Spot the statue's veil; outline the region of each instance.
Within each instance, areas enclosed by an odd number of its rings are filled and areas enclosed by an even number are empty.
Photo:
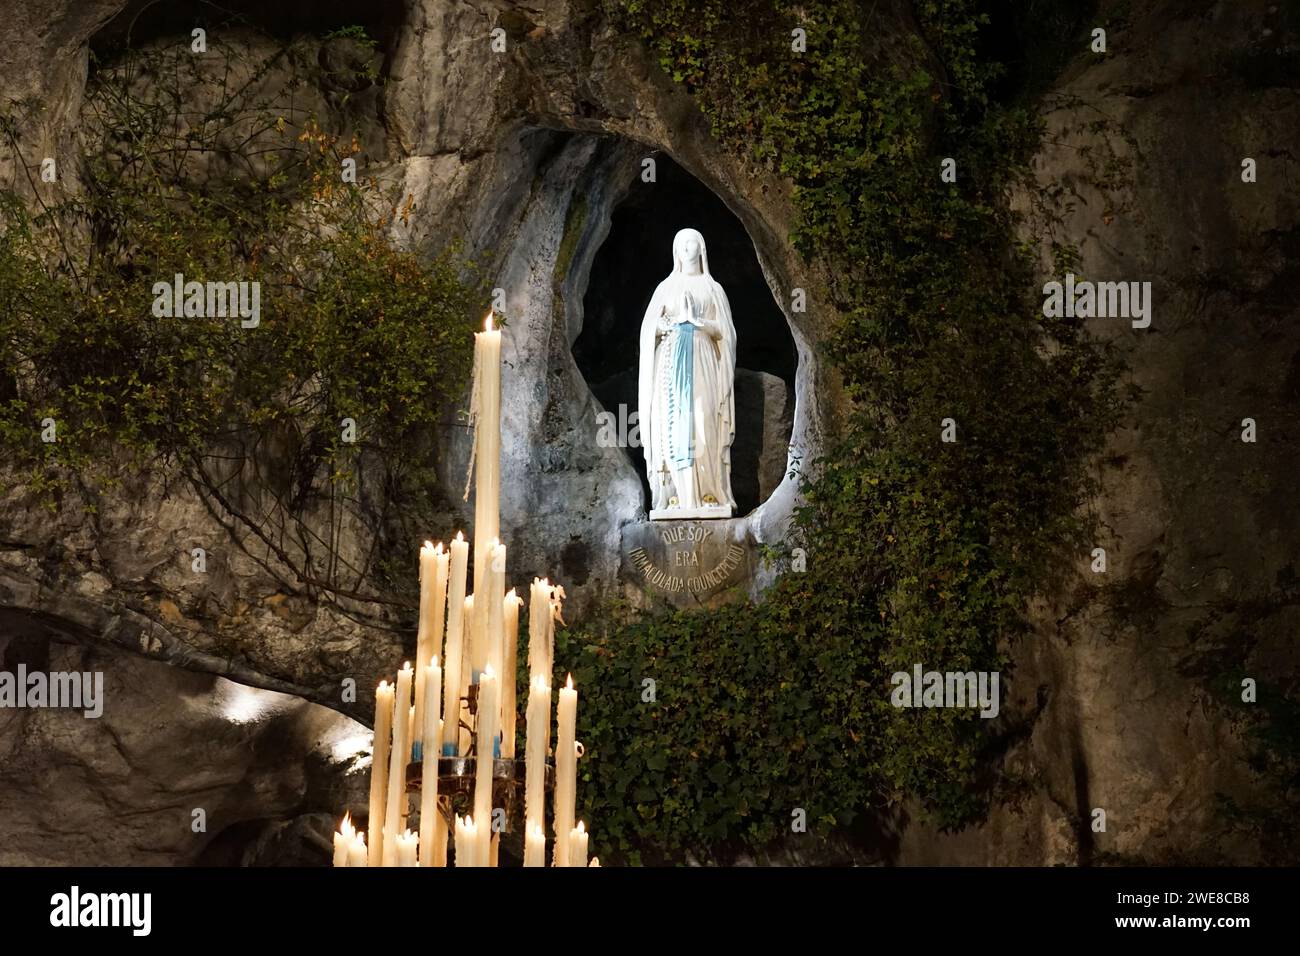
[[[682,248],[687,238],[693,238],[697,241],[700,251],[702,273],[707,276],[711,276],[708,263],[706,243],[701,233],[693,228],[683,228],[676,233],[673,240],[672,250],[673,254],[673,272],[682,272]]]

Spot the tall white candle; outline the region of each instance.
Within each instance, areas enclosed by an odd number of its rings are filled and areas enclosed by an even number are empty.
[[[368,824],[370,835],[369,866],[378,866],[382,864],[382,839],[387,801],[390,741],[394,700],[394,689],[385,681],[381,681],[376,692],[376,712],[374,726]]]
[[[334,833],[333,846],[333,867],[345,867],[349,865],[348,861],[349,853],[356,834],[348,813],[341,822],[338,832]]]
[[[412,743],[416,735],[415,708],[413,704],[408,710],[407,732],[405,738],[406,760],[412,763]],[[399,824],[399,829],[406,829],[406,819],[409,813],[409,802],[404,799],[401,803],[401,820]],[[413,674],[413,686],[417,681]]]
[[[505,595],[503,608],[504,630],[504,658],[502,666],[502,758],[514,759],[516,751],[517,697],[517,662],[519,609],[523,602],[513,588]]]
[[[552,679],[552,671],[548,664],[548,646],[551,622],[551,597],[552,589],[548,580],[535,578],[530,586],[529,619],[529,635],[528,656],[530,681],[534,681],[541,675],[549,685]]]
[[[436,811],[435,816],[434,857],[434,866],[445,868],[448,864],[448,842],[449,838],[447,821],[441,811]],[[444,721],[440,720],[438,728],[438,739],[442,739],[443,725]]]
[[[431,742],[422,752],[422,775],[420,809],[419,852],[420,864],[425,867],[437,866],[436,840],[440,815],[437,805],[438,797],[438,749],[431,743],[440,739],[440,722],[437,709],[441,701],[442,671],[436,656],[426,668],[427,708],[424,715],[425,723],[423,730],[424,739]]]
[[[475,335],[474,374],[471,415],[474,426],[474,478],[475,496],[473,566],[473,587],[475,594],[485,591],[486,567],[490,558],[488,544],[499,537],[499,505],[501,426],[501,332],[493,327],[493,315],[490,311],[485,319],[484,331]],[[486,661],[474,660],[475,668],[481,670]],[[485,611],[484,604],[480,602],[478,612]]]
[[[569,866],[569,840],[576,812],[576,769],[577,757],[576,726],[577,692],[573,687],[571,673],[567,679],[566,686],[560,690],[557,712],[557,731],[555,755],[555,765],[556,777],[554,795],[555,866]]]
[[[485,563],[483,578],[476,578],[474,592],[474,619],[473,670],[479,674],[490,665],[499,680],[502,671],[504,572],[506,556],[506,547],[494,540],[488,544],[488,559]]]
[[[446,606],[446,596],[450,554],[444,550],[440,542],[436,547],[426,540],[420,552],[420,604],[416,670],[415,701],[415,732],[412,743],[420,745],[421,751],[425,740],[425,709],[428,704],[426,684],[430,662],[440,654]],[[441,698],[432,703],[435,709],[441,708]],[[440,745],[440,740],[430,744],[437,750]]]
[[[477,709],[476,772],[474,790],[474,818],[479,826],[479,854],[482,860],[481,865],[488,865],[489,848],[492,831],[492,792],[494,761],[494,747],[497,733],[498,697],[498,681],[490,665],[482,674],[479,683]]]
[[[530,680],[535,682],[539,676],[543,678],[547,686],[551,686],[553,674],[553,654],[552,641],[554,618],[553,598],[555,590],[548,580],[535,578],[530,589],[529,643],[528,649]],[[544,752],[549,753],[551,749],[551,723],[549,719],[544,724]]]
[[[443,721],[443,749],[453,756],[458,755],[460,701],[462,682],[461,668],[464,633],[463,623],[468,555],[468,544],[460,532],[451,543],[449,557],[450,563],[447,605],[447,622],[445,652],[443,659],[445,666],[442,715]]]
[[[526,828],[536,827],[541,831],[544,824],[545,777],[548,734],[551,710],[551,690],[544,676],[536,675],[530,686],[526,717],[525,762],[525,814]]]
[[[413,676],[411,665],[408,661],[398,673],[395,700],[391,750],[390,755],[387,802],[384,819],[382,866],[395,866],[397,858],[397,838],[401,831],[406,799],[406,767],[409,760],[408,728]]]
[[[474,600],[474,595],[465,597],[462,619],[464,631],[461,647],[461,690],[458,696],[462,700],[458,722],[458,753],[466,756],[469,752],[473,743],[470,726],[470,715],[468,709],[468,697],[472,663],[471,658],[472,627]]]
[[[570,849],[569,866],[574,867],[588,867],[588,836],[583,822],[579,821],[576,827],[571,830],[569,843]]]
[[[491,566],[493,574],[490,579],[492,587],[489,609],[489,661],[500,682],[504,674],[505,648],[505,634],[504,613],[507,548],[504,544],[499,544],[493,549]]]

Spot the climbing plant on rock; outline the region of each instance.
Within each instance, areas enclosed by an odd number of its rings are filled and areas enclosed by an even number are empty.
[[[208,57],[195,57],[179,45],[127,48],[97,63],[87,91],[79,155],[65,162],[70,188],[25,182],[0,194],[0,438],[13,484],[55,510],[69,490],[84,507],[132,476],[186,480],[239,539],[252,538],[286,586],[322,600],[399,603],[385,580],[382,547],[349,561],[338,541],[344,510],[365,511],[379,526],[396,516],[395,501],[428,501],[437,494],[432,467],[414,471],[410,462],[427,461],[430,427],[453,416],[483,298],[474,270],[449,241],[442,251],[405,248],[393,236],[411,215],[411,201],[354,172],[361,145],[326,119],[305,114],[272,82],[317,59],[269,42],[264,56],[251,45],[213,38]],[[256,283],[258,313],[253,319],[206,307],[212,292],[168,303],[172,286]],[[14,155],[23,155],[16,122],[9,116],[0,129]],[[42,431],[42,421],[54,422],[56,441]]]
[[[806,550],[807,571],[786,574],[760,604],[666,615],[609,614],[564,636],[556,658],[586,688],[580,730],[590,756],[583,764],[585,807],[609,852],[636,860],[723,856],[779,838],[802,810],[812,832],[824,835],[907,798],[917,798],[942,826],[957,827],[980,817],[991,795],[976,779],[991,733],[972,709],[896,709],[889,703],[890,673],[920,664],[939,671],[1001,669],[1006,639],[1023,628],[1026,603],[1079,555],[1090,520],[1084,507],[1094,487],[1087,465],[1117,420],[1116,359],[1073,320],[1042,317],[1027,249],[1018,243],[1006,193],[1025,170],[1041,130],[1029,104],[1010,105],[992,94],[1002,69],[983,52],[988,16],[974,0],[928,0],[914,5],[918,32],[880,43],[872,6],[840,0],[753,2],[739,19],[725,0],[607,0],[608,14],[641,37],[668,75],[694,93],[722,143],[791,179],[799,220],[791,241],[827,275],[835,321],[824,351],[842,379],[850,407],[821,460],[808,464],[792,542]],[[943,159],[955,160],[956,182],[940,179]],[[791,50],[793,29],[806,31],[806,51]],[[955,422],[956,442],[940,441],[943,420]],[[655,680],[654,700],[642,699],[645,677]]]

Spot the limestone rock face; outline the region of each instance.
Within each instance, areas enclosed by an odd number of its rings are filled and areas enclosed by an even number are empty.
[[[551,2],[505,16],[510,55],[484,56],[495,6],[427,1],[389,9],[396,25],[384,41],[386,83],[364,83],[365,51],[343,38],[319,42],[320,88],[304,87],[295,63],[280,64],[258,79],[267,98],[356,127],[366,155],[365,172],[402,187],[419,212],[397,228],[401,240],[461,238],[506,296],[502,535],[511,545],[508,573],[513,584],[544,574],[565,583],[572,618],[617,583],[620,526],[641,512],[640,478],[623,452],[597,442],[599,407],[574,363],[570,347],[582,328],[582,292],[614,206],[635,182],[646,151],[664,150],[723,198],[746,227],[777,301],[795,284],[809,292],[808,312],[787,316],[800,358],[792,403],[770,382],[754,392],[751,412],[764,417],[763,434],[741,450],[762,473],[753,490],[766,503],[748,516],[755,541],[781,535],[795,500],[796,482],[785,475],[786,440],[768,433],[770,417],[802,461],[816,456],[825,402],[833,399],[811,347],[828,312],[817,307],[825,277],[799,263],[785,241],[792,216],[787,185],[770,173],[748,168],[714,143],[695,104],[648,65],[638,47],[567,2]],[[351,714],[368,717],[373,685],[414,649],[411,612],[343,600],[331,606],[312,600],[283,559],[188,489],[144,480],[111,501],[71,501],[53,521],[16,490],[5,500],[3,574],[10,605],[55,619],[63,633],[130,646],[150,655],[338,706],[338,681],[354,676],[363,690]],[[22,160],[33,167],[56,140],[71,152],[79,128],[87,45],[107,30],[121,30],[127,3],[48,5],[4,26],[6,49],[14,52],[12,83],[52,108],[23,113]],[[301,516],[311,532],[334,538],[346,560],[364,559],[375,543],[374,516],[351,510],[340,517],[322,511]],[[444,487],[462,488],[471,445],[464,429],[450,426],[436,438]],[[426,536],[439,539],[468,524],[473,510],[456,498]],[[211,552],[209,573],[190,574],[187,555],[197,545]],[[101,511],[93,523],[79,513],[90,503]],[[189,42],[168,33],[150,42]]]
[[[1276,692],[1296,682],[1296,577],[1300,511],[1294,505],[1295,476],[1300,465],[1300,297],[1296,297],[1300,222],[1300,156],[1294,145],[1300,122],[1300,80],[1291,69],[1299,24],[1270,3],[1204,3],[1194,14],[1173,3],[1154,4],[1110,36],[1111,53],[1078,61],[1044,103],[1047,133],[1035,166],[1038,194],[1017,196],[1031,235],[1045,236],[1050,226],[1080,249],[1075,274],[1094,280],[1152,281],[1151,327],[1137,330],[1126,319],[1093,319],[1088,327],[1123,350],[1138,395],[1103,462],[1104,495],[1098,502],[1108,570],[1093,574],[1090,557],[1081,554],[1078,580],[1037,609],[1037,633],[1011,649],[1015,667],[1002,723],[1019,742],[1008,751],[1007,770],[1037,783],[1019,803],[999,806],[985,827],[945,837],[919,825],[903,832],[898,857],[915,863],[1243,863],[1270,860],[1270,848],[1231,824],[1224,804],[1277,814],[1276,795],[1247,761],[1258,745],[1243,733],[1254,705],[1241,702],[1241,679],[1251,677]],[[1243,158],[1258,163],[1258,182],[1242,182]],[[1257,422],[1257,442],[1242,442],[1245,418]],[[1106,811],[1105,831],[1093,829],[1097,809]],[[1045,238],[1043,282],[1050,276]]]
[[[328,811],[331,820],[345,807],[364,817],[370,735],[367,728],[338,713],[293,696],[257,689],[212,675],[175,667],[101,645],[52,641],[43,629],[10,612],[1,612],[0,662],[11,673],[24,663],[29,671],[101,673],[103,682],[103,713],[96,719],[74,709],[0,709],[0,865],[153,865],[256,862],[306,857],[319,864],[333,826],[300,816]],[[299,835],[273,856],[249,853],[266,831],[290,827]]]
[[[518,586],[541,574],[566,585],[570,620],[619,584],[621,527],[644,513],[641,479],[624,452],[597,442],[600,406],[575,364],[571,348],[582,329],[583,297],[594,255],[610,228],[611,211],[637,180],[642,156],[663,151],[720,197],[748,230],[774,300],[787,303],[793,286],[807,290],[808,310],[787,317],[799,358],[793,401],[769,383],[750,389],[764,429],[750,450],[765,503],[745,517],[744,536],[760,543],[782,534],[796,497],[796,481],[784,475],[786,445],[803,461],[815,456],[834,389],[813,352],[824,323],[826,276],[798,261],[786,241],[793,221],[788,185],[770,172],[750,168],[715,144],[695,103],[664,78],[632,40],[619,37],[584,4],[555,0],[503,12],[493,2],[383,2],[365,16],[390,26],[379,47],[384,83],[364,83],[368,53],[347,39],[313,40],[322,78],[303,87],[302,63],[283,61],[257,79],[265,96],[357,131],[365,159],[361,170],[411,195],[417,213],[395,227],[399,241],[459,239],[505,295],[502,535],[510,544],[508,576]],[[57,641],[132,655],[320,703],[368,721],[376,683],[415,651],[412,611],[348,598],[322,603],[295,573],[293,545],[283,555],[190,487],[145,474],[111,497],[70,494],[53,517],[9,480],[0,505],[0,606]],[[0,157],[0,177],[23,192],[76,193],[75,163],[56,185],[30,185],[25,172],[47,155],[74,156],[83,126],[89,47],[135,15],[126,0],[87,4],[49,0],[0,23],[6,93],[28,98],[18,113],[19,154]],[[336,543],[343,560],[362,561],[378,543],[375,514],[310,508],[298,517],[307,532]],[[462,488],[471,445],[465,430],[450,425],[431,439],[444,488]],[[469,525],[473,509],[456,496],[431,518],[421,537],[444,538]],[[197,842],[172,834],[149,843],[179,861],[195,859]],[[166,667],[134,663],[159,677],[158,707],[177,695]],[[277,23],[278,31],[319,36],[342,23]],[[248,854],[270,854],[279,836],[245,833]],[[489,31],[499,21],[508,33],[508,54],[488,55]],[[49,821],[44,859],[68,859]],[[189,44],[188,29],[155,34],[149,42]],[[207,571],[194,574],[190,554],[196,546],[207,552]],[[344,703],[339,689],[347,678],[357,681],[357,701]],[[36,747],[26,767],[34,780],[42,777]],[[10,862],[38,858],[32,846]],[[243,489],[255,505],[261,490]],[[771,578],[749,581],[753,593]],[[412,575],[417,537],[409,543]],[[227,861],[245,855],[226,847]]]
[[[793,400],[785,383],[778,376],[737,368],[736,379],[736,413],[739,420],[760,423],[758,428],[738,432],[732,450],[733,493],[748,500],[765,501],[780,485],[786,477],[792,420]]]

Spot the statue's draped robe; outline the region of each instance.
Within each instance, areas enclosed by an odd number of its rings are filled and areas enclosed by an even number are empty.
[[[667,509],[674,495],[680,508],[707,507],[706,496],[712,496],[718,505],[735,508],[730,479],[730,450],[734,435],[735,410],[734,385],[736,335],[728,301],[722,287],[707,274],[691,275],[676,270],[656,288],[643,319],[640,338],[638,388],[639,421],[652,495],[652,509]],[[688,291],[699,307],[701,325],[682,328]],[[663,322],[671,323],[668,332],[661,329]],[[665,308],[669,318],[660,317]]]

